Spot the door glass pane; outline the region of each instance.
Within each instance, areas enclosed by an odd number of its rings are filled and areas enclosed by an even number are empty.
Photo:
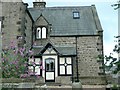
[[[60,74],[65,74],[65,66],[60,66]]]
[[[35,69],[35,75],[40,75],[40,66],[36,66]]]
[[[51,61],[50,64],[50,70],[53,71],[54,69],[54,61]]]
[[[67,74],[72,74],[72,67],[73,66],[69,65],[67,67]]]
[[[46,71],[54,71],[54,60],[52,59],[47,59],[46,62]]]

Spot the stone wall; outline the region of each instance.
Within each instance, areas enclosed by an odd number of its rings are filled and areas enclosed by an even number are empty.
[[[71,77],[72,76],[66,76],[68,77],[64,76],[59,76],[55,78],[55,83],[57,83],[61,85],[71,85],[72,84]]]
[[[3,38],[2,36],[3,42],[2,41],[3,46],[2,44],[3,48],[9,47],[7,46],[11,43],[10,42],[14,41],[16,46],[19,44],[17,43],[22,43],[23,45],[24,36],[23,38],[24,28],[24,19],[26,7],[26,5],[25,5],[21,2],[3,2],[2,5],[2,9],[3,7],[2,12],[3,19],[2,28],[2,34]],[[18,40],[19,37],[22,37],[21,41]]]
[[[99,67],[103,65],[101,65],[97,63],[97,58],[99,54],[97,50],[97,38],[99,37],[79,37],[77,40],[77,49],[79,65],[80,68],[79,69],[80,76],[98,76],[98,72],[100,72]]]
[[[55,45],[66,45],[75,46],[76,45],[76,41],[75,37],[50,37],[50,41]]]
[[[74,46],[74,48],[76,44],[75,37],[49,37],[49,35],[46,39],[36,40],[34,39],[36,38],[33,38],[36,43],[37,46],[41,46],[42,45],[43,46],[47,44],[49,42],[53,44],[54,45],[58,45],[56,46],[63,45],[67,45]],[[34,35],[34,37],[35,37],[35,36]]]
[[[99,38],[99,36],[89,36],[87,37],[78,37],[77,40],[77,50],[78,58],[79,76],[81,77],[85,77],[83,78],[85,79],[81,78],[83,83],[84,83],[84,79],[86,83],[87,82],[90,82],[90,80],[94,82],[91,82],[91,84],[105,84],[105,79],[101,79],[103,78],[100,76],[105,76],[100,74],[103,73],[104,75],[103,66],[103,60],[102,62],[98,62],[99,58],[97,57],[100,55],[102,55],[102,50],[101,46],[98,46]],[[90,78],[92,77],[98,77],[96,78]],[[98,50],[99,49],[101,50]]]
[[[106,82],[104,72],[103,64],[103,60],[98,57],[103,55],[102,40],[100,36],[82,36],[80,37],[76,37],[78,38],[72,37],[51,37],[51,42],[55,45],[65,45],[76,46],[77,43],[77,51],[78,66],[79,76],[82,81],[83,84],[87,83],[90,84],[105,84]],[[76,76],[76,59],[74,62],[74,66],[73,68],[74,72],[74,76]],[[93,78],[93,77],[97,77],[98,78]],[[76,41],[77,39],[77,42]]]

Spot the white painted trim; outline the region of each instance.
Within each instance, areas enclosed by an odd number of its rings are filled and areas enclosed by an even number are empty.
[[[53,48],[52,49],[50,53],[48,49],[43,53],[43,55],[46,54],[57,54]]]

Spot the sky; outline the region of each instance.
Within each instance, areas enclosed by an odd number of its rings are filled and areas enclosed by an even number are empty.
[[[117,45],[117,39],[113,36],[117,36],[118,34],[118,10],[114,10],[114,7],[110,6],[112,5],[118,2],[116,1],[118,0],[43,0],[46,1],[47,5],[47,7],[60,6],[92,6],[90,5],[95,4],[97,11],[102,27],[104,31],[103,33],[104,35],[103,39],[104,43],[104,54],[106,55],[110,55],[108,54],[112,53],[113,49],[115,45],[116,43]],[[36,1],[34,0],[24,0],[22,1],[29,4],[29,7],[32,7],[32,2]],[[119,57],[118,56],[115,52],[113,56],[115,57]]]

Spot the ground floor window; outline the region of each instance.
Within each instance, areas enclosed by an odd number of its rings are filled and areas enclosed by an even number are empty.
[[[31,73],[31,75],[37,75],[42,76],[42,62],[40,58],[29,58],[28,65],[28,73]]]
[[[63,75],[67,76],[72,75],[72,61],[71,57],[61,57],[59,60],[59,75]]]

